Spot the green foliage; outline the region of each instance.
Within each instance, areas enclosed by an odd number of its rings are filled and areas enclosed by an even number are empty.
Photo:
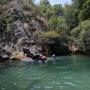
[[[63,12],[62,5],[60,4],[52,6],[50,5],[49,0],[41,0],[40,4],[39,8],[40,6],[40,12],[49,19],[53,16],[62,16]]]
[[[46,9],[46,13],[45,16],[46,14],[48,21],[51,17],[55,16],[55,11],[54,7],[50,7]]]
[[[49,8],[50,8],[50,4],[48,0],[41,0],[39,8],[40,9],[40,13],[41,13],[45,16],[47,16],[47,14],[46,14]]]
[[[77,19],[78,17],[78,21],[80,21],[89,20],[90,18],[90,0],[73,0],[73,5],[74,5],[76,10],[78,14]]]
[[[40,8],[40,12],[48,19],[49,30],[51,30],[58,31],[56,30],[61,31],[59,30],[63,31],[61,30],[66,30],[67,28],[66,22],[64,18],[63,17],[63,13],[64,15],[62,5],[60,4],[51,6],[49,2],[49,0],[41,0],[39,8]]]
[[[90,0],[87,0],[83,5],[81,11],[80,9],[79,17],[80,21],[81,21],[85,20],[90,19]]]
[[[64,8],[64,17],[66,21],[67,25],[70,30],[74,28],[76,25],[77,27],[78,21],[77,16],[77,12],[76,8],[72,5],[68,5],[66,4]]]
[[[60,31],[65,30],[67,29],[67,26],[64,18],[60,16],[58,17],[55,16],[53,17],[50,19],[49,19],[48,23],[51,30],[62,30]]]
[[[81,50],[90,52],[90,46],[89,48],[90,44],[90,20],[86,20],[86,21],[80,23],[80,25],[73,30],[72,31],[72,35],[76,43]]]
[[[42,36],[44,37],[41,38],[45,38],[53,40],[54,39],[59,39],[60,35],[54,31],[49,31],[47,32],[42,32]]]
[[[63,9],[61,4],[56,5],[52,6],[55,11],[55,15],[58,16],[63,16]]]
[[[64,37],[64,34],[60,33],[59,35],[57,32],[53,31],[47,31],[49,32],[44,32],[40,34],[41,38],[42,38],[42,42],[41,43],[49,48],[49,52],[47,53],[51,54],[55,53],[57,55],[62,55],[70,53],[69,52],[69,50],[67,46],[67,40],[68,42],[66,34]]]

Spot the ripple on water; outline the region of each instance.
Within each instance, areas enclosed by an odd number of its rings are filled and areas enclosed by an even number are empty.
[[[67,76],[63,78],[72,80],[75,79],[71,77],[67,77]]]
[[[48,90],[48,89],[52,89],[54,87],[48,86],[43,87]]]
[[[41,86],[37,84],[38,85],[36,85],[32,87],[38,89],[41,88]]]
[[[65,87],[63,86],[57,86],[61,89],[63,89]]]
[[[64,82],[64,84],[76,87],[79,86],[77,84],[70,82]]]
[[[7,88],[2,87],[4,88],[1,88],[1,90],[5,90]]]
[[[62,84],[61,83],[56,81],[52,81],[51,84],[58,85]]]

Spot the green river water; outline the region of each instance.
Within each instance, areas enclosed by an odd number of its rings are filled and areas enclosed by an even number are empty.
[[[6,63],[0,64],[0,90],[90,90],[90,57],[84,56],[64,56],[60,57],[57,57],[55,61],[51,60],[44,64],[36,63],[22,62],[18,62]]]

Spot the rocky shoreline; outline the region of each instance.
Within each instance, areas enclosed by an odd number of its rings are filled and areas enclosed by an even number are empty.
[[[40,61],[45,61],[46,60],[46,56],[41,54],[32,54],[29,49],[24,48],[24,50],[20,52],[18,51],[16,51],[10,52],[4,49],[0,48],[0,62],[4,62],[9,60],[10,61],[18,60],[19,61],[27,61],[32,62],[42,60]]]

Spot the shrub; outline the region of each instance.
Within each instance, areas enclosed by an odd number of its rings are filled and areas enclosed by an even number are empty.
[[[90,20],[86,20],[86,21],[81,22],[80,25],[73,30],[72,31],[71,33],[73,37],[75,42],[81,50],[85,51],[86,52],[90,53]]]

